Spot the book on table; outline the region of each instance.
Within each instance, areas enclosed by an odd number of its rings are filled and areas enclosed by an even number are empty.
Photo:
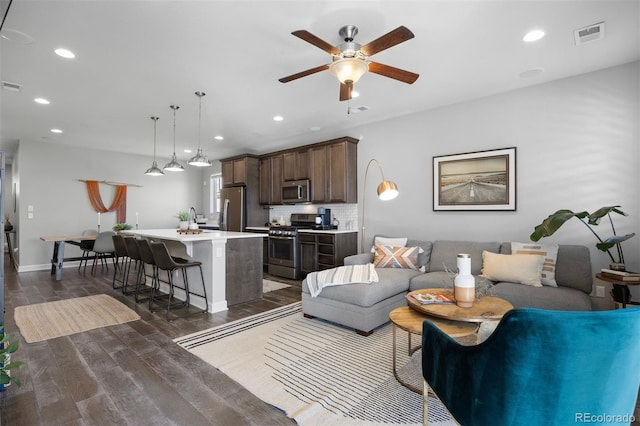
[[[603,268],[601,271],[601,275],[605,277],[622,281],[640,281],[640,273],[636,272],[624,271],[620,271],[609,269]]]
[[[410,296],[421,304],[455,304],[456,302],[453,296],[451,295],[436,293],[417,293]]]

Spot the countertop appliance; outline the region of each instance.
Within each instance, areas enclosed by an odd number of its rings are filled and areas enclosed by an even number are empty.
[[[309,203],[311,200],[311,195],[310,182],[307,178],[307,180],[287,181],[282,183],[282,202],[286,204],[290,204]]]
[[[220,199],[222,203],[219,224],[220,230],[227,231],[244,232],[246,227],[246,188],[243,186],[221,188]]]
[[[331,213],[331,209],[328,209],[323,207],[319,207],[317,210],[316,222],[314,223],[317,225],[327,226],[332,225]],[[325,229],[329,229],[331,228],[327,228]]]

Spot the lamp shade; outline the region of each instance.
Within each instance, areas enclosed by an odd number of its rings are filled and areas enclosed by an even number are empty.
[[[202,155],[202,149],[198,147],[197,154],[188,161],[188,164],[193,166],[200,167],[205,167],[213,165],[211,164],[206,156]]]
[[[151,167],[150,168],[146,170],[145,174],[147,175],[154,176],[160,176],[164,175],[163,171],[157,166],[157,162],[154,160]]]
[[[164,166],[163,170],[175,172],[184,171],[184,167],[178,162],[176,154],[175,155],[175,151],[172,157],[172,160]]]
[[[367,63],[364,60],[356,58],[345,58],[334,61],[330,66],[329,69],[332,74],[338,78],[341,83],[346,84],[348,81],[354,84],[368,71],[369,67]]]
[[[378,185],[377,189],[377,193],[379,198],[384,201],[391,200],[397,197],[398,193],[398,189],[396,184],[392,181],[384,180]]]

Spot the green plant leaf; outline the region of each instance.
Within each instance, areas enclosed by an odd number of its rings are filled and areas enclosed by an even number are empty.
[[[24,364],[24,363],[20,361],[16,361],[7,364],[2,367],[5,370],[10,370],[19,368],[23,366]]]
[[[632,234],[628,234],[621,236],[613,236],[608,238],[603,242],[607,243],[610,243],[617,244],[625,241],[631,238],[637,234],[633,233]]]
[[[11,380],[10,376],[5,372],[0,370],[0,384],[5,385],[9,384]]]
[[[602,207],[589,215],[588,221],[590,225],[599,225],[600,219],[608,215],[613,212],[624,216],[628,215],[622,211],[618,209],[619,205],[616,206]]]
[[[574,217],[578,217],[580,219],[589,216],[587,212],[574,213],[573,211],[565,209],[561,209],[550,215],[540,224],[535,227],[533,232],[530,236],[531,241],[539,241],[541,238],[551,236],[567,221]]]
[[[10,343],[8,347],[5,349],[6,353],[11,354],[15,352],[18,348],[18,344],[19,345],[17,341],[13,341],[15,342]]]

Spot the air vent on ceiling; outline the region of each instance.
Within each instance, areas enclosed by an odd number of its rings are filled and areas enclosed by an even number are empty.
[[[595,41],[604,38],[604,22],[600,22],[574,31],[574,37],[576,45],[580,45],[589,42]]]
[[[6,90],[17,92],[19,92],[20,91],[22,86],[20,84],[8,82],[6,81],[2,81],[2,88]]]
[[[360,107],[350,108],[349,112],[353,114],[363,112],[368,110],[370,108],[366,106],[358,106]]]

